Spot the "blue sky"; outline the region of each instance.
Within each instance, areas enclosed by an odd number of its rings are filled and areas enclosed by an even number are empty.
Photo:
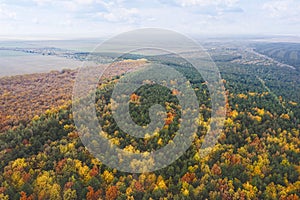
[[[118,34],[118,33],[136,28],[149,27],[154,27],[165,28],[188,34],[211,35],[219,35],[260,34],[268,35],[272,34],[295,35],[300,35],[300,0],[184,0],[113,0],[109,1],[99,0],[0,0],[0,37],[15,38],[34,38],[38,37],[47,38],[76,38],[99,37]]]

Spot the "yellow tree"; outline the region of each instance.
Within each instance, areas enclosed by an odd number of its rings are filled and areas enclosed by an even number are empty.
[[[113,173],[106,170],[105,170],[102,175],[102,178],[107,182],[105,183],[109,184],[113,181],[114,177]]]
[[[60,196],[61,189],[60,185],[59,185],[55,183],[56,184],[51,185],[53,186],[51,187],[49,193],[50,191],[50,200],[62,200],[61,195]]]
[[[77,196],[76,191],[69,188],[70,189],[65,190],[63,194],[63,199],[66,200],[76,200],[77,198]]]
[[[273,200],[278,199],[276,186],[275,185],[272,181],[266,188],[265,193],[265,195],[267,199],[271,199]]]

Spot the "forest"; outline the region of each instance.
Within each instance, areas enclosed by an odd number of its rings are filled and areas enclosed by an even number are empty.
[[[126,173],[106,166],[93,156],[83,145],[73,119],[72,105],[70,101],[46,109],[31,118],[9,126],[0,133],[0,200],[12,199],[29,200],[38,199],[69,200],[84,199],[91,200],[104,199],[108,200],[155,199],[277,199],[300,199],[300,141],[299,137],[300,123],[300,83],[298,70],[267,66],[241,65],[230,62],[233,58],[220,57],[215,61],[221,73],[227,96],[225,124],[216,145],[210,149],[210,153],[201,158],[199,151],[211,119],[211,105],[209,92],[205,82],[193,68],[169,57],[147,58],[149,62],[158,62],[166,64],[185,75],[191,84],[199,103],[199,116],[195,140],[185,153],[177,160],[167,167],[153,172],[141,173]],[[106,135],[115,145],[130,152],[149,151],[161,148],[173,139],[180,125],[181,112],[176,92],[156,84],[149,83],[135,91],[130,97],[130,114],[134,122],[142,127],[150,122],[148,109],[151,105],[161,102],[167,113],[164,126],[151,137],[145,139],[132,137],[120,129],[112,116],[111,97],[115,85],[123,76],[114,76],[99,84],[97,89],[95,105],[98,119]]]

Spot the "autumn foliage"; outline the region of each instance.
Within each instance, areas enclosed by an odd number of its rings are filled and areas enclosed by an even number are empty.
[[[278,98],[253,81],[255,77],[249,78],[248,75],[240,79],[228,73],[223,81],[227,91],[226,117],[224,125],[215,144],[208,148],[201,148],[211,123],[217,123],[219,119],[211,119],[211,107],[210,98],[204,80],[193,80],[194,72],[187,68],[186,73],[192,78],[191,82],[199,101],[199,115],[195,122],[198,126],[191,145],[176,161],[158,171],[136,174],[118,171],[107,166],[93,156],[82,143],[79,132],[75,127],[71,104],[67,101],[69,97],[68,82],[63,85],[61,81],[68,80],[72,83],[74,72],[70,71],[25,76],[21,78],[28,93],[22,91],[20,81],[6,78],[0,80],[3,86],[2,101],[6,98],[10,105],[8,111],[1,110],[1,122],[4,128],[0,136],[0,200],[10,199],[33,200],[39,199],[72,200],[95,200],[104,199],[108,200],[137,199],[294,199],[300,198],[300,169],[299,165],[300,151],[299,139],[300,119],[300,104],[294,99],[289,99],[289,94]],[[149,92],[147,86],[129,96],[132,104],[132,119],[144,128],[150,123],[148,109],[160,99],[165,101],[159,105],[165,107],[165,126],[147,134],[145,138],[134,138],[120,129],[113,118],[110,99],[113,87],[119,79],[109,80],[99,86],[94,104],[103,133],[113,145],[130,152],[149,152],[158,150],[168,144],[172,144],[181,123],[180,117],[183,112],[176,98],[177,91],[164,90],[149,84],[155,92]],[[135,167],[140,163],[137,161],[128,163],[128,167]],[[149,166],[161,160],[149,159]],[[167,91],[166,96],[161,95],[156,91]],[[57,102],[46,107],[52,98]],[[17,125],[21,117],[25,125]],[[97,141],[90,137],[92,144],[97,145]],[[128,60],[123,69],[132,62]],[[212,130],[213,137],[219,133]],[[123,162],[128,161],[120,156]],[[19,119],[16,113],[21,113]],[[170,159],[166,154],[164,159]]]

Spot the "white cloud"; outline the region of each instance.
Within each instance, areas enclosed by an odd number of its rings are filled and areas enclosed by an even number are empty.
[[[95,16],[102,19],[106,20],[109,22],[120,22],[135,23],[137,19],[138,20],[140,12],[139,11],[137,8],[127,8],[123,5],[123,1],[121,0],[117,0],[113,1],[109,1],[109,3],[103,3],[102,1],[102,6],[104,7],[106,11],[98,12],[97,12]]]
[[[112,8],[107,11],[109,12],[99,12],[95,15],[97,16],[107,20],[107,21],[114,22],[123,22],[125,21],[129,23],[134,23],[137,19],[136,15],[138,14],[138,10],[135,8],[128,9],[126,8],[118,7],[116,8]]]
[[[0,19],[4,20],[6,19],[11,20],[15,20],[17,16],[16,12],[10,10],[10,8],[9,10],[5,4],[0,4]]]
[[[74,2],[79,4],[82,5],[90,5],[96,2],[94,1],[96,0],[75,0]]]
[[[277,0],[275,1],[269,1],[263,4],[263,9],[266,13],[268,17],[273,18],[275,18],[278,22],[282,22],[288,24],[299,24],[300,22],[300,12],[299,14],[300,6],[300,1],[296,0],[280,0],[282,1]]]
[[[290,9],[289,6],[291,4],[291,0],[285,0],[281,1],[272,1],[268,2],[263,5],[263,9],[265,9],[271,17],[278,17],[287,13],[288,10]]]
[[[223,6],[231,6],[235,5],[238,1],[239,0],[216,0],[212,1],[206,0],[175,0],[177,1],[175,2],[184,7],[191,6]]]
[[[33,0],[33,2],[40,6],[44,5],[55,2],[51,0]]]
[[[299,33],[300,27],[300,0],[253,0],[249,1],[231,0],[156,0],[152,1],[144,0],[0,0],[0,20],[1,34],[12,34],[19,33],[31,35],[32,33],[41,34],[62,34],[69,35],[76,34],[80,37],[85,37],[85,35],[94,35],[114,33],[141,27],[151,27],[166,28],[187,33],[232,33],[236,34],[241,33]]]

